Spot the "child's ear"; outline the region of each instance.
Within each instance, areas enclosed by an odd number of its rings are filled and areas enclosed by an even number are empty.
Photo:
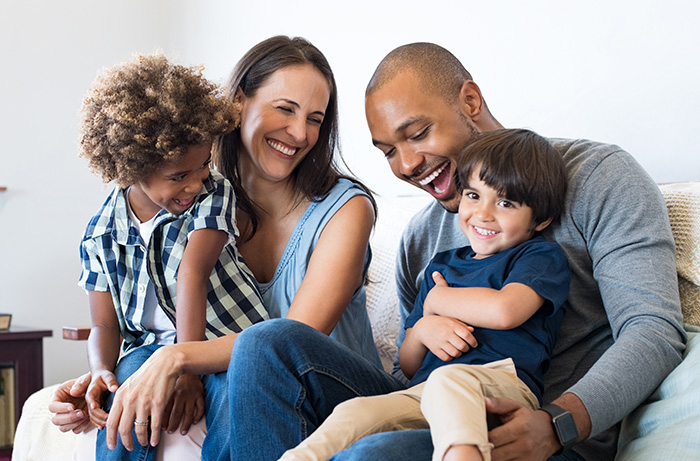
[[[553,220],[552,216],[545,221],[542,222],[535,227],[535,231],[538,232],[542,231],[543,230],[550,225]]]

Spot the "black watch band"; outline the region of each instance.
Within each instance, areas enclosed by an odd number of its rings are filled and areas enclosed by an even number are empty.
[[[556,453],[557,455],[571,448],[576,442],[578,438],[578,431],[571,413],[556,405],[552,404],[547,404],[540,408],[543,412],[544,411],[550,415],[555,432],[562,447],[562,449]]]

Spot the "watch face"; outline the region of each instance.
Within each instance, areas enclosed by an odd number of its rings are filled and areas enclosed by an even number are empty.
[[[574,443],[578,437],[578,432],[573,417],[570,413],[567,412],[552,419],[557,432],[561,444],[566,447]]]

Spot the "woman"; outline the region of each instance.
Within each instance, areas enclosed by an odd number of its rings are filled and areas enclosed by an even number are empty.
[[[368,242],[375,215],[373,200],[361,185],[343,176],[337,168],[334,156],[338,144],[337,91],[332,71],[321,52],[304,39],[279,36],[261,42],[250,50],[237,65],[227,86],[227,95],[241,106],[241,128],[220,140],[214,152],[215,165],[234,183],[238,202],[237,221],[241,234],[237,247],[259,283],[265,304],[271,315],[297,320],[333,337],[381,368],[365,307],[364,281],[370,258]],[[163,411],[171,395],[176,378],[183,373],[210,374],[227,371],[236,334],[208,341],[178,344],[159,349],[117,392],[107,425],[109,446],[115,445],[118,431],[128,449],[132,446],[130,434],[135,420],[150,420],[151,437],[146,426],[135,426],[139,443],[158,444]],[[53,421],[65,431],[85,424],[77,410],[70,412],[76,401],[67,397],[68,383],[60,389],[49,409],[56,414]],[[219,414],[206,416],[208,427],[228,427],[227,408],[222,408]],[[217,447],[203,447],[203,457],[229,443],[223,433],[216,437]],[[71,392],[79,396],[84,388],[83,383]],[[230,369],[235,374],[236,366],[232,362]]]

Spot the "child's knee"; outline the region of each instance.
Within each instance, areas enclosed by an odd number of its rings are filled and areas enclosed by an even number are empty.
[[[435,369],[429,376],[426,382],[424,392],[430,392],[432,389],[439,388],[449,387],[458,382],[461,387],[481,387],[480,381],[476,375],[470,372],[470,366],[448,365]]]

